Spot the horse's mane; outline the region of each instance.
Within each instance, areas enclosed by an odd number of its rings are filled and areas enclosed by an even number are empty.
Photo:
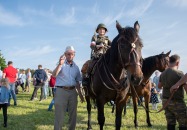
[[[117,47],[118,43],[117,41],[119,37],[119,33],[113,40],[111,44],[111,48],[109,48],[105,54],[104,53],[107,62],[109,62],[110,59],[112,59],[116,61],[119,59],[117,59],[118,55],[117,57],[118,51],[118,45]]]

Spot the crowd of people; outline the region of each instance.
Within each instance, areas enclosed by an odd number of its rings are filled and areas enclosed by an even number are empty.
[[[75,130],[76,126],[77,106],[78,101],[77,97],[80,97],[81,102],[84,102],[84,98],[80,89],[82,79],[80,70],[76,64],[73,60],[75,56],[75,50],[73,46],[67,46],[63,55],[60,56],[58,64],[52,73],[47,69],[43,69],[42,65],[38,65],[38,69],[34,73],[32,77],[30,69],[24,70],[20,70],[13,67],[13,62],[9,61],[6,68],[1,72],[0,70],[0,106],[3,110],[4,123],[4,127],[7,127],[7,109],[10,104],[10,99],[13,98],[14,102],[14,107],[18,105],[16,94],[18,91],[18,87],[21,86],[23,92],[30,92],[30,85],[33,78],[33,82],[34,88],[30,101],[33,101],[37,96],[37,92],[39,88],[41,91],[41,93],[39,101],[41,101],[52,95],[54,96],[49,106],[48,110],[51,111],[53,106],[55,105],[54,130],[61,130],[64,123],[64,117],[68,108],[69,118],[69,130]],[[161,73],[161,74],[157,71],[155,72],[155,76],[152,81],[152,86],[150,90],[151,93],[150,102],[152,105],[153,110],[157,110],[157,103],[162,102],[163,106],[166,103],[170,96],[174,93],[172,98],[165,109],[165,113],[167,124],[167,130],[175,130],[175,126],[177,121],[179,124],[179,130],[187,130],[187,112],[186,105],[184,101],[184,89],[187,93],[187,74],[185,75],[180,71],[178,70],[180,59],[179,55],[171,55],[170,58],[170,63],[168,69]],[[89,84],[88,80],[89,76],[97,61],[106,51],[111,46],[111,42],[107,36],[105,35],[108,30],[104,24],[99,24],[96,31],[99,34],[92,37],[90,46],[92,51],[91,54],[91,59],[85,63],[82,69],[83,76],[83,80],[85,85]],[[52,76],[55,83],[49,87],[49,82],[52,82]]]

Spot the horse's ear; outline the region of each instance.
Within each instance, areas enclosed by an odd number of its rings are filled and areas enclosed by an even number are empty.
[[[116,21],[116,27],[118,31],[119,34],[122,28],[118,21]]]
[[[134,24],[134,29],[135,29],[138,34],[139,32],[140,26],[137,20]]]
[[[164,55],[169,56],[171,52],[171,50]]]
[[[164,52],[160,53],[163,54],[164,54]]]

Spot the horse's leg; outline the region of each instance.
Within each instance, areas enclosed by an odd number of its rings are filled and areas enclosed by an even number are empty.
[[[146,119],[148,126],[149,127],[153,126],[152,125],[150,121],[149,111],[149,107],[150,95],[146,95],[145,97],[144,95],[145,104],[146,110],[147,108],[146,113]]]
[[[88,117],[88,123],[87,121],[88,128],[86,129],[91,130],[92,129],[91,124],[91,106],[90,97],[88,95],[86,96],[85,97],[87,103],[87,107]]]
[[[132,96],[133,100],[133,104],[134,114],[134,122],[136,129],[138,127],[137,116],[138,109],[137,106],[137,98],[134,96]]]
[[[119,102],[116,102],[116,119],[115,120],[116,130],[120,130],[121,126],[122,114],[123,109],[125,104],[125,100],[124,100],[120,102],[120,99]]]
[[[129,99],[129,95],[127,94],[125,98],[125,102],[124,109],[124,117],[126,114],[127,100]]]
[[[110,113],[114,113],[115,108],[115,104],[112,104],[112,112]]]
[[[104,116],[104,103],[101,101],[101,99],[100,100],[99,99],[96,99],[96,103],[97,103],[97,109],[98,109],[98,117],[97,118],[98,118],[98,124],[100,125],[100,130],[103,130],[103,127],[105,122],[105,116]],[[104,100],[102,99],[102,100]]]

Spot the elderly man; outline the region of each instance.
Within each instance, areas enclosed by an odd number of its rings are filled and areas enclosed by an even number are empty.
[[[80,71],[78,67],[73,60],[73,59],[75,55],[75,51],[73,47],[74,46],[67,46],[65,51],[64,55],[61,56],[59,60],[59,63],[53,72],[53,76],[57,77],[56,78],[56,85],[55,83],[56,89],[56,93],[54,98],[55,102],[55,118],[54,129],[57,130],[61,130],[64,122],[66,109],[68,108],[69,118],[69,130],[75,130],[76,125],[77,107],[77,92],[82,102],[84,101],[84,97],[82,95],[80,90],[80,86],[81,76]]]

